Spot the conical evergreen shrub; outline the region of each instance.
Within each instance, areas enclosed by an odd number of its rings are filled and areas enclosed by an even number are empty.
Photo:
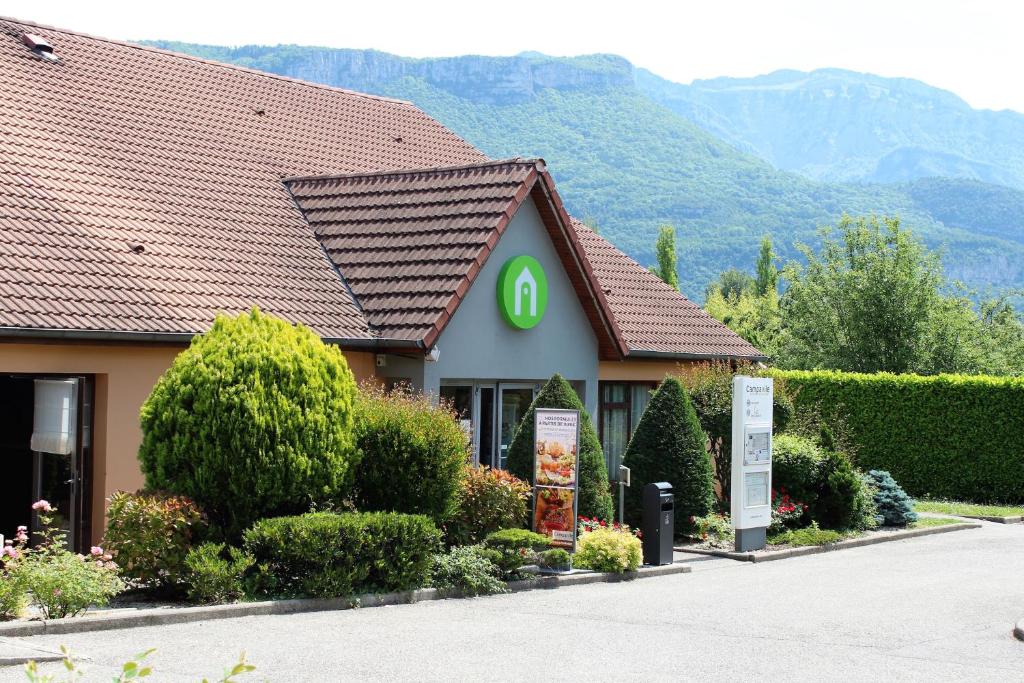
[[[867,484],[872,487],[874,499],[878,513],[876,520],[880,524],[888,526],[904,526],[918,520],[918,516],[913,507],[913,501],[897,483],[888,471],[881,470],[871,470],[864,477]]]
[[[650,482],[666,481],[672,484],[675,497],[675,525],[677,533],[691,530],[690,518],[704,516],[713,510],[714,492],[711,462],[706,447],[706,439],[689,396],[680,381],[673,377],[667,377],[653,395],[632,437],[624,455],[623,464],[631,469],[631,486],[626,489],[625,505],[627,521],[634,525],[640,524],[642,513],[642,489]]]
[[[578,514],[605,520],[612,520],[612,503],[606,466],[600,442],[589,417],[576,393],[568,382],[556,373],[544,386],[524,416],[509,448],[507,464],[508,472],[533,484],[535,408],[577,409],[581,411],[579,455],[579,491]]]

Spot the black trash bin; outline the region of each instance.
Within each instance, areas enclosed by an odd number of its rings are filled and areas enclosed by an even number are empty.
[[[667,482],[656,482],[645,485],[642,494],[642,532],[643,562],[648,565],[664,565],[673,563],[674,515],[674,497],[672,485]]]

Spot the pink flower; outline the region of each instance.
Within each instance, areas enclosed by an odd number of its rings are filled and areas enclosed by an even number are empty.
[[[51,512],[53,508],[52,507],[49,502],[44,499],[42,499],[32,504],[31,509],[44,512]]]
[[[102,560],[96,560],[94,564],[95,564],[95,566],[99,568],[103,568],[104,564]]]
[[[91,555],[95,556],[99,556],[103,555],[103,551],[102,547],[96,546],[92,546],[90,550]]]
[[[17,549],[9,545],[5,545],[0,552],[0,558],[5,557],[9,557],[12,559],[16,559],[19,557],[19,553]]]
[[[20,526],[17,530],[15,538],[18,543],[24,543],[28,541],[28,536],[26,531],[26,527]]]
[[[60,596],[62,592],[61,589],[57,588],[54,588],[53,592],[53,596],[58,597],[56,596]]]
[[[113,557],[111,554],[104,554],[101,559],[108,562],[112,561]]]

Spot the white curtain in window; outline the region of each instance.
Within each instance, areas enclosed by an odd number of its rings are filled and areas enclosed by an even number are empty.
[[[627,412],[625,408],[605,408],[603,412],[603,439],[602,447],[606,458],[609,480],[618,481],[618,469],[626,448],[628,435]]]
[[[652,389],[649,385],[635,384],[631,386],[631,421],[630,434],[635,430],[650,400]]]
[[[77,380],[34,380],[34,416],[30,447],[32,451],[62,455],[70,455],[75,447],[77,436]]]

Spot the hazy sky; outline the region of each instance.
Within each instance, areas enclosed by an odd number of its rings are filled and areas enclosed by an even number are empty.
[[[1013,0],[786,0],[689,2],[520,0],[512,2],[446,0],[331,2],[232,2],[185,0],[166,2],[83,0],[0,0],[0,14],[113,38],[126,39],[167,39],[225,45],[290,43],[355,48],[370,48],[416,57],[468,54],[509,55],[529,49],[562,56],[599,52],[616,53],[664,77],[686,83],[698,78],[757,75],[782,68],[838,67],[884,75],[915,78],[955,92],[975,107],[1024,111],[1024,93],[1020,71],[1024,64],[1024,3]]]

